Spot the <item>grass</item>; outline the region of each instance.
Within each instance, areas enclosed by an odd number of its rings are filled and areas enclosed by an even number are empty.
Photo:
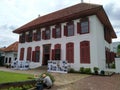
[[[14,82],[21,81],[29,80],[29,77],[32,77],[33,79],[33,75],[27,74],[23,74],[10,72],[0,71],[0,83],[10,82]]]

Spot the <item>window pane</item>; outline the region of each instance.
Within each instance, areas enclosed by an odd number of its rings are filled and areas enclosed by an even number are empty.
[[[37,31],[37,40],[40,40],[41,38],[41,32],[39,31]]]
[[[55,49],[55,60],[60,60],[60,49]]]
[[[41,52],[37,51],[35,53],[36,62],[39,62],[39,57],[40,53]]]
[[[46,30],[46,39],[50,39],[50,30]]]
[[[56,38],[59,38],[61,33],[60,28],[56,28]]]
[[[25,41],[25,33],[23,33],[21,37],[21,43],[24,43]]]
[[[81,33],[88,33],[88,21],[84,22],[81,22]]]
[[[68,26],[68,36],[73,36],[74,34],[74,28],[73,24],[69,25]]]
[[[32,32],[29,32],[29,37],[28,35],[29,41],[30,43],[32,40]]]

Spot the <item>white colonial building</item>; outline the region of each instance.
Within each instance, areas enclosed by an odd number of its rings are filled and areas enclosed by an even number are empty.
[[[18,56],[18,60],[23,61],[30,61],[30,66],[32,67],[36,67],[46,65],[48,60],[66,60],[74,69],[79,70],[80,67],[89,67],[87,68],[99,67],[100,70],[103,70],[112,62],[111,57],[112,55],[110,51],[110,44],[112,40],[112,38],[116,38],[116,35],[110,22],[103,8],[103,6],[94,4],[86,3],[81,3],[76,5],[54,12],[44,16],[39,17],[32,21],[17,29],[12,32],[17,33],[18,33],[20,37],[19,39]]]
[[[15,60],[17,60],[17,56],[18,48],[18,42],[14,42],[14,43],[10,45],[4,49],[4,64],[10,64]]]

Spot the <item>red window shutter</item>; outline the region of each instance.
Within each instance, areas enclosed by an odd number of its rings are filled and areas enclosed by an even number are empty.
[[[37,41],[37,33],[34,33],[33,38],[34,41]]]
[[[74,43],[67,43],[66,46],[66,59],[68,62],[69,63],[74,63]]]
[[[35,62],[36,61],[35,58],[35,51],[32,51],[32,61]]]
[[[31,56],[32,48],[30,46],[27,50],[27,60],[30,61],[31,61]]]
[[[90,63],[90,46],[89,45],[85,48],[86,56],[86,63]]]
[[[84,63],[84,49],[81,45],[80,48],[80,63]]]
[[[89,41],[82,41],[84,42],[80,42],[80,63],[90,63],[90,46]]]
[[[77,33],[81,34],[80,33],[80,23],[78,21],[77,26]]]
[[[71,57],[70,60],[71,58],[71,63],[74,63],[74,43],[71,43]]]
[[[67,32],[67,26],[64,26],[64,36],[68,36],[67,35],[68,30]]]
[[[28,38],[30,38],[28,36],[30,35],[26,35],[25,39],[26,37],[26,42],[29,42]]]
[[[52,49],[52,60],[55,60],[55,49]]]
[[[42,31],[42,39],[45,39],[45,31]]]
[[[24,58],[24,48],[21,48],[20,53],[20,60],[23,60]]]
[[[56,29],[54,27],[52,30],[52,37],[55,38],[56,36]]]
[[[66,45],[66,59],[69,64],[69,47],[67,43]]]
[[[55,48],[55,52],[57,48],[58,49],[60,50],[60,61],[61,59],[61,44],[56,44],[54,48]],[[56,55],[56,52],[55,53]]]

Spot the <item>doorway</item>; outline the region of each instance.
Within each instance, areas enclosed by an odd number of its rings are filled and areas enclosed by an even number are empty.
[[[50,54],[51,44],[45,44],[47,45],[43,45],[43,58],[42,65],[48,65],[48,60],[50,60]]]

